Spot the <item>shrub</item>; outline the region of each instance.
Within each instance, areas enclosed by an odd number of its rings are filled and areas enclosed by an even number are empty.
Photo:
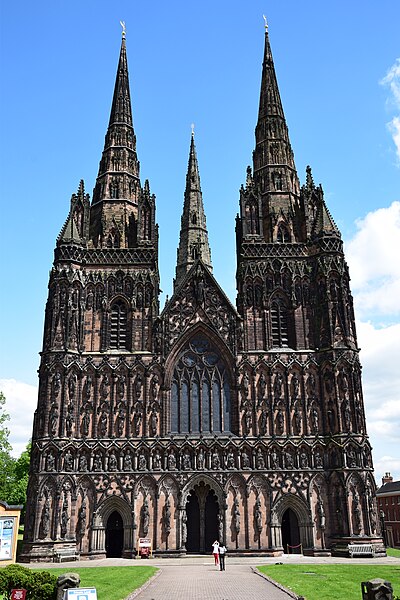
[[[0,593],[3,593],[6,600],[10,600],[12,589],[22,588],[27,590],[27,600],[55,600],[57,591],[57,577],[46,571],[33,571],[26,567],[19,565],[10,565],[5,568],[0,570]]]

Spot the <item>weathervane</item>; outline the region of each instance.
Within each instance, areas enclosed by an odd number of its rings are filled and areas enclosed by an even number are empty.
[[[120,24],[122,28],[122,37],[125,38],[126,36],[126,28],[125,21],[120,21]]]
[[[263,15],[263,17],[265,25],[265,29],[268,33],[268,24],[267,19],[265,15]]]

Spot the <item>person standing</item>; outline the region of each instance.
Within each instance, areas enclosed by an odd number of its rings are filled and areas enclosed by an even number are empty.
[[[212,545],[212,550],[214,558],[215,563],[214,561],[215,566],[218,566],[219,564],[219,543],[216,539]]]
[[[220,571],[226,570],[225,569],[225,561],[226,553],[227,549],[226,549],[225,545],[221,544],[220,546],[219,544],[219,553]]]

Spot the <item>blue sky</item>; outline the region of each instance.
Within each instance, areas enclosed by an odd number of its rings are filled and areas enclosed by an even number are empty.
[[[278,81],[300,180],[304,181],[306,164],[311,164],[315,181],[323,184],[325,198],[347,244],[363,347],[364,387],[371,417],[370,432],[377,452],[375,462],[400,474],[399,438],[392,424],[400,425],[400,408],[395,396],[398,375],[388,366],[399,351],[399,301],[395,302],[400,276],[393,258],[400,229],[399,180],[400,140],[396,147],[396,120],[400,116],[399,3],[394,1],[321,2],[316,0],[276,2],[206,1],[197,3],[180,0],[139,2],[123,0],[43,1],[39,3],[3,2],[1,8],[1,113],[3,118],[1,149],[1,274],[3,285],[0,316],[1,346],[0,377],[7,391],[11,403],[26,406],[15,390],[17,385],[27,385],[33,398],[36,384],[49,270],[52,264],[55,241],[67,215],[70,197],[83,177],[88,193],[92,193],[107,127],[121,37],[120,19],[125,20],[134,121],[142,182],[147,178],[157,198],[157,218],[160,228],[160,258],[161,288],[171,294],[189,148],[191,122],[195,123],[196,144],[215,275],[229,296],[235,300],[235,255],[234,220],[238,207],[238,191],[251,160],[257,116],[263,48],[263,13],[267,15]],[[389,356],[377,371],[377,360],[387,352]],[[389,403],[389,424],[381,407]],[[30,403],[25,412],[27,423],[33,411]],[[392,434],[383,434],[387,424]]]

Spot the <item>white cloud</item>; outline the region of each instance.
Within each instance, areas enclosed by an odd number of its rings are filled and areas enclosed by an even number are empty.
[[[391,316],[400,315],[400,262],[398,258],[400,254],[400,202],[396,201],[386,208],[381,208],[369,213],[362,219],[356,221],[357,231],[353,239],[346,243],[346,257],[349,264],[352,290],[355,297],[356,314],[364,319],[379,315]]]
[[[360,359],[363,366],[363,388],[368,432],[372,445],[376,478],[379,483],[384,472],[391,472],[395,479],[400,479],[400,370],[398,366],[400,362],[400,260],[400,202],[395,201],[388,207],[377,209],[356,222],[357,230],[353,238],[346,243],[346,258],[349,264],[357,321],[358,343],[361,349]]]
[[[32,435],[33,417],[37,402],[37,387],[11,379],[0,379],[0,389],[3,393],[6,399],[5,410],[10,416],[10,421],[8,421],[7,426],[10,431],[9,440],[13,449],[12,455],[18,458],[25,449],[27,443]]]
[[[396,152],[399,159],[400,161],[400,117],[395,116],[387,125],[387,126],[393,138],[394,143],[396,147]]]
[[[388,106],[394,106],[396,111],[400,109],[400,58],[397,58],[394,64],[390,68],[384,78],[380,81],[381,85],[389,87],[390,91],[390,95],[388,99]],[[388,128],[393,138],[396,149],[397,156],[400,162],[400,118],[398,115],[393,117],[391,121],[387,125]]]
[[[400,57],[396,59],[395,63],[391,66],[386,75],[380,82],[383,85],[389,86],[392,94],[392,102],[395,102],[396,107],[400,108]]]
[[[363,389],[367,423],[367,430],[374,450],[373,454],[376,477],[378,481],[384,472],[390,471],[395,478],[400,480],[400,400],[399,396],[400,384],[400,371],[398,367],[400,359],[400,323],[381,328],[376,327],[370,322],[357,322],[358,343],[361,348],[360,359],[363,366]]]

